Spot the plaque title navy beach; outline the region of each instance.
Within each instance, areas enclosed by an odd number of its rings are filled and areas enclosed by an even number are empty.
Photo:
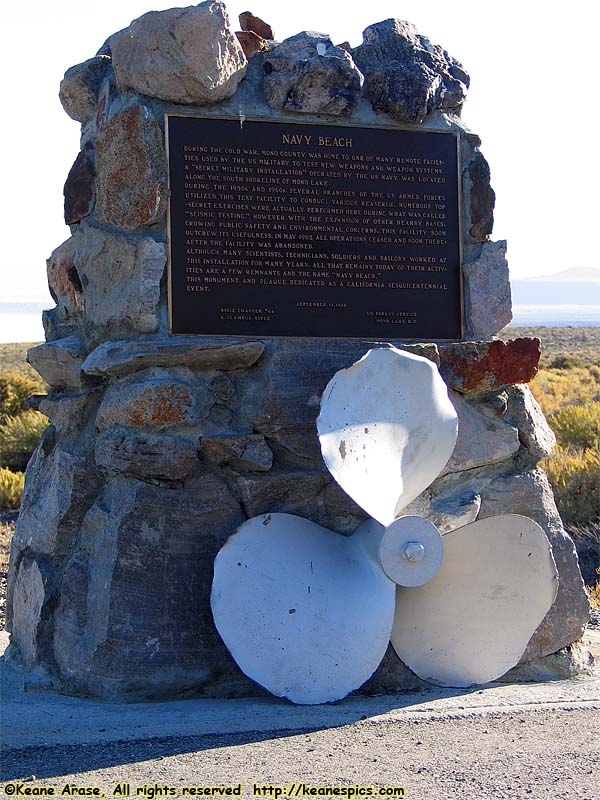
[[[170,188],[170,331],[185,334],[456,339],[462,335],[457,133],[206,118],[167,115]]]

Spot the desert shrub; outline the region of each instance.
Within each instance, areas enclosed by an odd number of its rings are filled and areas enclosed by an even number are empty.
[[[24,474],[21,472],[14,472],[6,468],[0,468],[0,508],[7,509],[12,509],[18,507],[24,487]]]
[[[0,467],[6,467],[17,471],[25,469],[28,461],[38,444],[40,437],[48,423],[46,417],[36,411],[28,410],[16,416],[8,418],[0,427]]]
[[[569,406],[551,416],[548,421],[555,434],[560,445],[566,447],[585,449],[597,446],[600,442],[600,402],[596,401],[583,406]]]
[[[576,367],[569,369],[541,369],[530,385],[532,392],[547,417],[552,415],[569,406],[586,404],[600,401],[600,368],[593,367]]]
[[[543,466],[547,473],[553,489],[557,506],[563,520],[567,523],[584,525],[598,518],[600,490],[600,449],[596,448],[571,451],[559,445],[551,456],[544,460]]]
[[[551,369],[570,369],[574,367],[582,366],[583,362],[579,357],[565,354],[561,354],[553,358],[547,366]]]
[[[16,416],[26,409],[26,401],[29,396],[44,391],[44,384],[40,379],[36,379],[28,375],[12,371],[10,372],[0,373],[0,425],[4,424],[8,418]]]

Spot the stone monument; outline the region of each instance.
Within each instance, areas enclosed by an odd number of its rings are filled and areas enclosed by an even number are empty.
[[[196,6],[146,14],[109,39],[95,57],[66,71],[59,95],[67,114],[81,124],[81,148],[65,183],[65,217],[72,234],[47,260],[48,282],[56,306],[43,314],[47,342],[30,350],[29,361],[50,385],[49,394],[34,401],[51,423],[27,468],[25,491],[11,551],[8,606],[12,662],[22,666],[26,687],[126,700],[203,695],[238,698],[263,692],[236,665],[215,629],[209,601],[214,558],[228,538],[247,519],[272,512],[296,514],[345,536],[351,534],[366,516],[329,475],[321,455],[315,425],[321,394],[334,373],[358,360],[375,341],[392,343],[437,364],[459,418],[458,442],[440,477],[403,511],[432,520],[442,532],[499,514],[522,514],[538,522],[550,540],[559,578],[558,595],[509,679],[547,674],[550,655],[577,642],[588,620],[588,603],[573,543],[564,529],[539,460],[551,451],[555,439],[527,385],[539,368],[540,340],[493,338],[512,318],[505,242],[491,242],[494,196],[480,140],[459,119],[470,79],[460,63],[405,22],[390,19],[367,27],[360,47],[336,46],[327,35],[306,31],[277,44],[270,28],[247,12],[236,36],[220,0],[209,0]],[[361,692],[401,691],[425,685],[389,648],[383,662]]]

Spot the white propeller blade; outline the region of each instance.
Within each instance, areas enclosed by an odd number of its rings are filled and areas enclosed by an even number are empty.
[[[541,527],[531,519],[516,515],[501,515],[477,521],[444,535],[444,559],[438,574],[426,585],[412,589],[397,588],[396,611],[391,640],[396,653],[405,664],[423,679],[438,685],[460,687],[496,680],[519,662],[531,637],[554,602],[558,586],[557,573],[549,542]]]
[[[408,504],[433,482],[448,461],[456,443],[458,424],[457,414],[448,396],[447,388],[435,365],[430,360],[390,347],[371,350],[350,368],[337,372],[324,390],[317,426],[324,461],[335,480],[364,510],[383,525],[389,525]]]
[[[377,537],[366,533],[345,537],[294,515],[274,513],[256,517],[243,524],[228,540],[215,559],[211,605],[216,626],[225,644],[244,673],[275,695],[303,704],[331,702],[340,699],[363,684],[380,664],[389,643],[394,614],[395,586],[384,574],[376,560]]]

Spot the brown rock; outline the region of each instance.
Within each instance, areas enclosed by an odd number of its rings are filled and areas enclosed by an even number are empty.
[[[97,196],[95,213],[99,221],[131,230],[158,222],[165,213],[167,194],[166,158],[160,129],[151,111],[145,105],[133,104],[118,112],[104,125],[96,140],[96,190]]]
[[[490,184],[490,171],[488,163],[481,153],[477,152],[474,158],[469,165],[469,176],[472,183],[470,195],[471,236],[478,241],[486,241],[492,231],[494,218],[493,213],[495,202],[495,194]]]
[[[489,392],[513,383],[527,383],[533,379],[537,373],[541,352],[541,341],[535,337],[524,337],[505,341],[497,340],[489,342],[463,342],[439,346],[441,363],[440,371],[448,386],[464,394]]]
[[[90,214],[94,205],[95,191],[94,181],[95,172],[88,148],[84,148],[79,153],[69,173],[63,190],[64,198],[64,218],[67,225],[78,223],[83,218]]]
[[[259,36],[255,33],[251,31],[236,31],[235,34],[247,59],[248,59],[257,52],[269,51],[269,47],[265,39]]]
[[[243,32],[250,32],[254,33],[263,39],[274,40],[275,37],[271,26],[266,23],[261,19],[255,16],[249,11],[244,11],[239,16],[239,21]]]

